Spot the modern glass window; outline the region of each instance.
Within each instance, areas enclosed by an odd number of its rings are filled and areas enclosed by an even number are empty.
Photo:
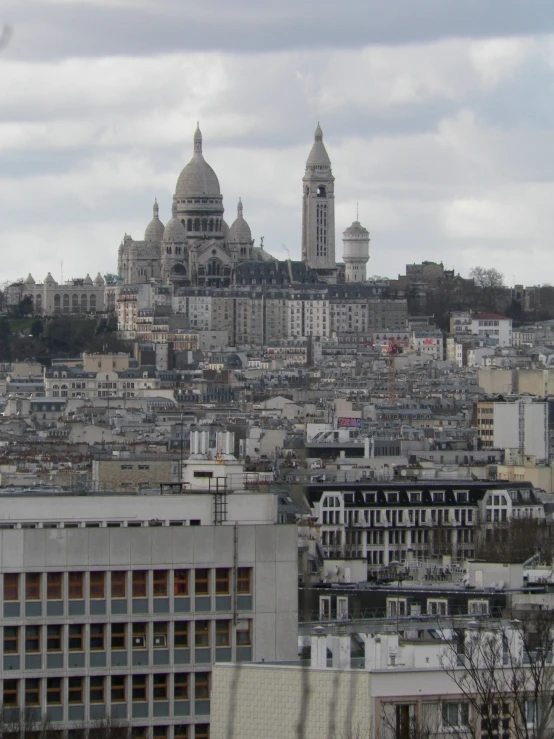
[[[216,568],[216,595],[225,595],[230,593],[230,569],[226,568]]]
[[[204,620],[196,620],[195,623],[195,647],[210,647],[210,621]]]
[[[73,599],[82,600],[84,597],[84,572],[68,572],[68,598]]]
[[[179,621],[174,623],[174,644],[175,648],[187,648],[189,645],[189,622],[185,621]]]
[[[252,592],[252,568],[246,567],[239,567],[237,573],[237,592],[242,595],[251,594]]]
[[[5,654],[14,653],[18,653],[19,649],[19,627],[15,626],[4,626],[4,630],[3,647]]]
[[[111,703],[119,703],[126,702],[126,680],[125,676],[121,675],[122,676],[111,676]]]
[[[187,596],[189,593],[189,570],[174,570],[174,596]]]
[[[122,650],[126,649],[126,623],[111,623],[111,650]]]
[[[25,653],[34,653],[39,652],[41,648],[40,641],[40,626],[33,625],[25,626]]]
[[[51,572],[47,574],[47,600],[61,600],[63,595],[63,574],[60,572]]]
[[[62,629],[61,625],[47,625],[47,652],[57,652],[62,651]]]
[[[13,573],[5,573],[3,581],[4,586],[3,591],[4,601],[15,601],[19,600],[19,574]]]
[[[10,679],[3,681],[3,706],[17,706],[18,704],[19,681]]]
[[[245,622],[240,622],[237,626],[236,636],[236,640],[237,646],[252,646],[252,629],[251,627],[252,623],[250,619]]]
[[[195,595],[210,595],[210,569],[195,569]]]
[[[68,680],[68,702],[71,704],[83,704],[83,677],[70,677]]]
[[[89,693],[90,703],[104,703],[104,684],[105,678],[102,676],[90,676]]]
[[[147,589],[148,587],[148,571],[132,571],[132,598],[146,598],[148,595]]]
[[[146,675],[132,675],[132,701],[147,701],[147,679]]]
[[[167,597],[168,593],[168,570],[155,570],[153,573],[153,593],[154,597]]]
[[[164,701],[168,700],[168,674],[159,674],[157,675],[153,675],[153,701]]]
[[[126,587],[127,573],[124,571],[111,571],[111,598],[125,598],[127,593],[126,592]]]
[[[25,679],[25,706],[36,706],[40,705],[40,679],[34,678],[30,679]]]
[[[197,672],[195,675],[195,700],[208,700],[210,696],[210,673]]]
[[[51,705],[54,704],[62,704],[62,682],[61,678],[55,678],[47,678],[47,704]]]
[[[27,573],[25,577],[25,600],[41,600],[41,573]]]
[[[105,624],[90,624],[90,650],[105,650]]]
[[[84,647],[84,641],[83,637],[84,633],[84,626],[81,624],[69,624],[69,641],[68,643],[70,651],[83,651]]]
[[[147,624],[143,622],[138,623],[132,623],[132,645],[133,649],[146,649],[146,642]]]
[[[167,648],[168,624],[167,622],[154,622],[153,627],[154,636],[153,639],[153,645],[155,649]]]
[[[174,673],[174,700],[188,700],[189,696],[189,673]]]
[[[216,646],[230,646],[231,642],[231,620],[216,620]]]
[[[90,590],[89,591],[91,599],[105,599],[105,572],[94,571],[89,573]]]

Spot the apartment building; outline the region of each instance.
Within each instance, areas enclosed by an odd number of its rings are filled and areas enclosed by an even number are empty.
[[[475,405],[474,419],[482,449],[511,449],[516,451],[522,459],[527,456],[532,456],[541,461],[548,463],[550,450],[549,441],[549,410],[548,403],[537,401],[530,397],[505,399],[501,401],[495,400],[478,401]]]
[[[361,481],[355,484],[327,483],[307,484],[306,489],[307,500],[321,527],[321,544],[324,557],[330,559],[357,558],[367,561],[368,567],[389,565],[393,562],[404,562],[411,559],[427,559],[432,555],[446,554],[458,559],[474,558],[479,524],[493,524],[516,518],[544,518],[544,506],[534,493],[531,483],[487,482],[439,482],[422,480],[418,483],[381,483]]]
[[[366,284],[352,285],[328,285],[301,284],[290,286],[268,285],[264,288],[258,284],[247,287],[221,288],[215,292],[205,288],[181,287],[172,299],[172,310],[187,317],[189,329],[202,331],[215,330],[228,332],[230,344],[261,344],[285,338],[312,337],[329,338],[333,333],[344,332],[352,334],[365,331],[404,330],[407,323],[407,300],[386,299],[378,287]],[[131,318],[131,312],[121,312],[120,331],[128,330],[128,325],[122,322]]]
[[[239,669],[235,664],[217,665],[214,671],[212,698],[213,708],[212,739],[279,739],[300,734],[306,739],[319,739],[323,736],[400,738],[420,733],[433,736],[471,735],[488,736],[488,713],[468,696],[467,683],[472,684],[471,679],[463,686],[463,662],[458,662],[457,645],[450,629],[438,629],[436,619],[433,630],[423,631],[423,625],[398,633],[385,629],[371,633],[357,633],[339,625],[330,632],[321,627],[306,638],[306,648],[311,658],[286,665],[248,664]],[[505,623],[486,632],[489,637],[502,633],[509,646],[499,652],[499,664],[521,664],[517,649],[522,650],[522,640],[516,629]],[[495,736],[509,737],[516,717],[502,702],[502,688],[489,692],[493,702],[489,709],[500,727]],[[534,736],[539,724],[537,705],[546,691],[546,683],[532,678],[532,668],[523,663],[521,670],[529,670],[530,685],[544,685],[535,702],[529,697],[530,708],[526,710],[526,728]],[[484,685],[490,685],[483,671],[483,680],[478,685],[478,696],[485,695]],[[469,627],[464,633],[464,639],[482,638]],[[354,658],[354,644],[360,645],[359,657]],[[418,628],[425,638],[418,639]]]
[[[254,492],[237,492],[218,497],[206,491],[174,495],[1,496],[0,558],[2,630],[1,687],[4,711],[26,710],[32,721],[47,719],[50,731],[71,732],[107,717],[130,723],[134,735],[171,739],[205,739],[209,736],[211,671],[215,661],[290,660],[297,654],[297,527],[277,524],[275,496]]]

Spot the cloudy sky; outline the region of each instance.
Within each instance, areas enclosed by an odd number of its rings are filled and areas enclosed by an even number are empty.
[[[473,265],[500,268],[507,284],[554,282],[554,0],[302,0],[2,0],[0,18],[14,29],[9,45],[0,52],[0,282],[33,273],[38,282],[50,270],[58,280],[62,260],[64,278],[115,271],[118,246],[125,232],[141,239],[157,196],[162,220],[168,219],[177,176],[191,156],[193,131],[199,119],[204,137],[204,155],[220,178],[228,223],[232,223],[239,194],[253,233],[275,256],[300,258],[301,179],[317,121],[321,121],[336,180],[337,260],[342,256],[341,233],[359,213],[372,238],[368,275],[397,276],[408,261],[437,260],[465,275]]]

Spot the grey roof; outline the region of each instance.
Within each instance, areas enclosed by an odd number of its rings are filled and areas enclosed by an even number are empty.
[[[252,239],[250,227],[243,217],[243,207],[241,199],[239,198],[237,209],[237,217],[231,226],[228,233],[228,242],[240,244],[249,244]]]
[[[175,194],[178,199],[184,199],[196,196],[220,196],[220,187],[218,179],[214,171],[211,167],[205,160],[202,153],[202,136],[198,126],[194,136],[194,150],[193,157],[180,174],[177,182]]]
[[[369,236],[369,232],[366,228],[361,225],[359,221],[355,220],[343,233],[343,236]]]
[[[325,147],[323,143],[323,136],[321,127],[318,122],[314,137],[314,142],[306,163],[307,168],[318,166],[331,167],[331,163]]]
[[[177,216],[177,209],[175,201],[172,206],[172,218],[168,221],[163,234],[163,242],[179,243],[180,244],[185,243],[187,238],[185,229],[182,223]]]
[[[157,200],[155,200],[153,208],[153,218],[148,225],[145,231],[144,241],[151,242],[159,245],[161,243],[164,233],[164,225],[159,218],[159,210]]]

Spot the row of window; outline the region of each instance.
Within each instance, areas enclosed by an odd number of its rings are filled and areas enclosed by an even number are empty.
[[[185,569],[171,570],[100,571],[80,572],[48,572],[44,578],[43,573],[5,573],[3,577],[3,589],[4,601],[19,601],[22,589],[26,600],[41,600],[45,579],[46,599],[51,600],[63,599],[65,579],[68,599],[83,600],[87,591],[89,599],[104,599],[109,591],[111,598],[126,598],[129,590],[133,598],[145,598],[149,596],[151,579],[153,597],[168,597],[171,590],[176,597],[189,596],[189,584],[194,583],[194,594],[198,596],[210,596],[213,582],[215,582],[215,595],[227,595],[231,593],[232,581],[232,570],[228,568],[200,568],[193,571]],[[252,594],[252,568],[240,567],[237,570],[237,594]]]
[[[361,524],[366,523],[372,525],[384,523],[395,525],[404,523],[417,525],[427,521],[443,523],[454,522],[458,523],[473,522],[473,509],[439,509],[403,510],[378,509],[374,510],[345,510],[344,517],[341,510],[322,510],[322,524],[327,525],[339,525],[343,523],[347,525]],[[428,512],[431,518],[427,517]]]
[[[15,679],[3,679],[3,707],[18,707],[22,703],[27,707],[41,706],[43,682],[45,682],[46,705],[79,704],[85,703],[85,691],[88,687],[88,703],[105,703],[109,695],[111,703],[125,703],[130,696],[133,702],[147,702],[150,696],[153,701],[168,701],[172,696],[175,701],[188,700],[210,700],[210,672],[198,672],[194,673],[166,673],[150,675],[140,674],[130,676],[122,675],[79,677],[63,678],[59,677]]]
[[[147,649],[151,644],[154,649],[164,649],[170,645],[170,635],[172,634],[174,648],[187,648],[193,643],[195,647],[203,648],[231,646],[232,619],[218,619],[213,621],[207,620],[164,622],[102,623],[92,623],[88,625],[88,641],[90,650],[104,651],[109,644],[111,650],[126,650],[130,641],[133,649]],[[42,643],[45,638],[47,652],[65,652],[64,642],[66,637],[68,651],[84,651],[87,628],[87,624],[71,623],[66,626],[57,624],[47,625],[3,626],[3,646],[4,654],[19,654],[21,639],[24,639],[24,653],[36,653],[42,651]],[[252,646],[252,621],[247,619],[237,622],[236,639],[237,646]],[[194,626],[194,641],[192,642],[192,623]]]
[[[341,499],[337,496],[327,496],[323,498],[322,505],[325,508],[341,507]],[[413,491],[408,493],[409,503],[422,503],[422,491]],[[432,491],[431,498],[433,502],[445,502],[446,496],[445,491]],[[400,492],[386,492],[386,500],[390,503],[398,503],[400,500]],[[468,503],[468,491],[457,491],[455,495],[457,503]],[[369,492],[364,494],[364,500],[366,504],[377,502],[377,492]],[[350,504],[354,503],[354,493],[344,493],[344,500],[345,504]]]

